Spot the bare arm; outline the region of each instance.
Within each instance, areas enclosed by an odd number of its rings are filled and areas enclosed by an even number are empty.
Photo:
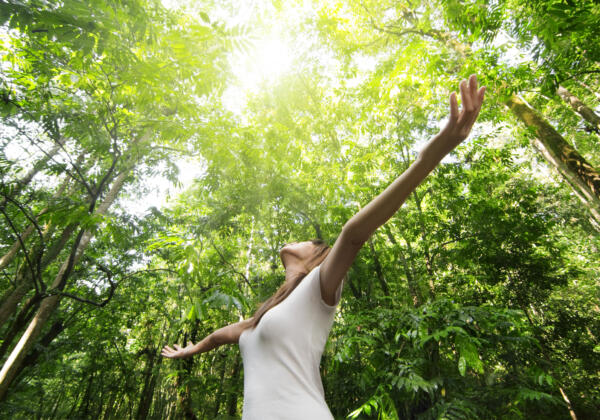
[[[379,195],[350,219],[344,226],[331,251],[321,265],[320,273],[322,297],[326,303],[331,304],[335,303],[335,293],[360,249],[378,227],[382,225],[394,215],[407,198],[438,164],[443,158],[467,137],[476,119],[482,104],[485,88],[478,89],[476,79],[474,75],[467,81],[461,82],[460,87],[462,103],[462,108],[459,114],[455,92],[450,95],[450,116],[446,127],[429,141],[420,152],[416,161]]]
[[[164,347],[161,353],[164,356],[170,358],[186,358],[198,353],[203,353],[225,344],[237,344],[242,331],[251,323],[253,318],[249,318],[249,319],[223,327],[215,331],[205,338],[196,344],[189,342],[187,346],[183,348],[176,344],[172,348],[168,346]]]

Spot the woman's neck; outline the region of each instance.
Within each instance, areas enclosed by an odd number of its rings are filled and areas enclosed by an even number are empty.
[[[307,274],[305,266],[301,262],[297,261],[291,261],[286,264],[285,273],[285,282],[288,282],[295,278],[297,278],[299,274]]]

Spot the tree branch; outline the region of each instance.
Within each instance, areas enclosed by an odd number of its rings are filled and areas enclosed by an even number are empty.
[[[213,242],[211,240],[211,244],[223,262],[229,266],[230,266],[233,272],[241,277],[246,283],[252,292],[254,295],[255,293],[254,289],[253,287],[246,276],[242,273],[238,271],[237,270],[222,254]],[[242,290],[239,291],[243,292]]]
[[[49,290],[44,296],[45,297],[53,296],[57,295],[73,299],[77,301],[99,307],[104,307],[112,298],[116,289],[117,285],[113,280],[113,274],[111,270],[101,263],[96,261],[95,263],[99,270],[105,273],[107,279],[110,284],[110,288],[108,292],[108,296],[104,300],[100,302],[96,302],[70,293],[64,292],[58,289],[53,289]]]
[[[9,216],[6,214],[5,209],[0,207],[0,211],[4,216],[6,220],[17,239],[21,246],[25,258],[29,268],[31,272],[33,282],[36,290],[36,294],[39,293],[39,286],[38,286],[36,274],[34,270],[32,262],[30,261],[28,253],[24,243],[21,237]]]

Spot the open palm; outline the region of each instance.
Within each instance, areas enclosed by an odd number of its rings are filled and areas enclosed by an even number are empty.
[[[434,159],[441,159],[467,138],[479,114],[482,105],[485,92],[485,87],[478,88],[478,83],[475,75],[471,75],[468,80],[463,80],[459,85],[462,104],[462,107],[459,113],[456,93],[452,92],[450,96],[450,116],[446,125],[422,150],[421,155],[425,157],[430,157]]]
[[[166,346],[161,350],[161,355],[168,358],[175,358],[173,359],[190,357],[193,353],[191,352],[191,348],[194,344],[189,341],[187,346],[183,348],[176,344],[173,345],[173,348]]]

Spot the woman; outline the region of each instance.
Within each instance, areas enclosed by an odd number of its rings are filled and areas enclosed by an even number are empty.
[[[316,420],[334,419],[325,403],[319,368],[319,362],[334,319],[335,310],[340,298],[343,279],[360,249],[377,228],[391,218],[407,198],[444,157],[467,137],[479,113],[483,100],[485,88],[478,89],[475,75],[459,83],[463,109],[459,112],[455,93],[450,94],[450,117],[445,127],[424,146],[415,162],[384,191],[348,221],[331,249],[319,240],[287,244],[279,252],[285,271],[285,281],[278,291],[257,310],[253,317],[217,330],[197,344],[190,343],[184,348],[174,344],[174,350],[166,345],[161,355],[171,358],[181,358],[207,351],[224,344],[239,343],[244,365],[244,420],[277,420],[281,419]]]

